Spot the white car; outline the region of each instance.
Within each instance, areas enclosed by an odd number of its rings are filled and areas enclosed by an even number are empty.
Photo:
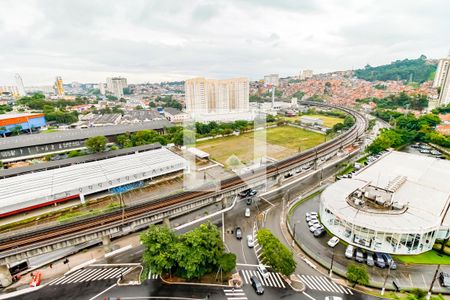
[[[249,248],[253,248],[254,246],[254,240],[252,235],[247,235],[247,244]]]
[[[306,218],[306,222],[309,222],[313,220],[318,220],[316,216],[309,216],[307,217]]]
[[[318,215],[318,213],[316,212],[307,212],[306,215],[306,217],[317,217]]]
[[[312,220],[308,222],[308,226],[310,227],[317,224],[321,224],[320,223],[317,219],[313,219],[315,220]]]
[[[258,265],[257,269],[263,278],[269,278],[270,276],[269,272],[268,271],[264,265]]]
[[[250,217],[250,208],[246,208],[245,211],[245,217]]]
[[[334,236],[328,241],[328,244],[327,242],[328,246],[334,248],[339,242],[340,241],[338,237]]]
[[[319,224],[316,224],[310,227],[309,228],[310,232],[313,232],[317,230],[318,229],[324,229],[324,228],[323,226]]]

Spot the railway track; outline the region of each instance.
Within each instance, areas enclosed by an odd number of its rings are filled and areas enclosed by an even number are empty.
[[[108,225],[120,224],[123,218],[128,219],[140,216],[155,210],[173,207],[201,197],[209,197],[218,192],[208,191],[196,191],[184,192],[173,196],[169,196],[158,199],[148,203],[143,203],[125,208],[124,215],[122,215],[122,211],[116,211],[101,215],[80,220],[66,224],[62,224],[51,228],[46,228],[7,238],[0,240],[0,251],[10,250],[32,245],[44,243],[49,240],[55,239],[70,235],[87,232],[92,229]],[[233,188],[237,188],[249,181],[264,176],[270,176],[281,174],[294,168],[303,162],[313,159],[317,159],[347,145],[351,144],[361,136],[367,127],[367,123],[363,115],[358,112],[345,108],[335,107],[352,115],[355,119],[355,124],[349,130],[337,137],[327,142],[271,165],[266,168],[261,168],[243,176],[236,176],[220,181],[220,192]],[[320,105],[315,102],[314,105]],[[329,105],[322,105],[329,107]]]

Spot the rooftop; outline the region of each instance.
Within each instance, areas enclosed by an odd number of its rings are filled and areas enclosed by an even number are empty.
[[[343,179],[332,185],[323,192],[321,201],[339,217],[349,220],[353,223],[367,228],[376,229],[380,231],[392,231],[408,233],[430,229],[434,229],[441,226],[450,228],[450,216],[446,213],[450,203],[450,186],[448,182],[450,175],[450,161],[419,155],[393,151],[385,155],[367,167],[355,174],[352,179]],[[368,198],[379,199],[371,205],[355,205],[347,198],[359,190],[373,194]],[[389,204],[394,206],[386,206],[382,209],[383,205]]]
[[[43,116],[43,114],[41,113],[8,113],[4,114],[0,114],[0,120],[4,120],[13,118],[26,117],[39,116]]]
[[[157,120],[133,124],[124,124],[111,126],[97,127],[82,129],[77,129],[54,132],[24,135],[15,136],[3,138],[0,138],[0,150],[5,150],[33,146],[78,140],[83,140],[95,136],[108,136],[121,134],[127,132],[134,132],[142,130],[155,129],[162,129],[165,127],[170,127],[174,126],[168,121],[164,119],[160,120]]]

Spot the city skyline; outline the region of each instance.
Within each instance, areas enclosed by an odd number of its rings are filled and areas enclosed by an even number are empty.
[[[266,74],[277,73],[281,76],[296,75],[303,69],[312,69],[315,73],[364,67],[365,64],[378,65],[405,58],[418,58],[422,53],[431,58],[445,57],[450,49],[445,30],[449,27],[449,8],[444,1],[433,1],[432,6],[428,3],[413,3],[401,1],[385,5],[376,1],[335,3],[327,3],[320,1],[281,1],[276,3],[249,1],[229,1],[184,3],[175,1],[160,3],[156,2],[138,1],[125,5],[100,1],[88,2],[80,1],[70,4],[47,1],[3,1],[0,5],[0,37],[3,42],[0,58],[0,84],[5,85],[14,85],[14,74],[20,73],[25,85],[44,85],[53,82],[55,76],[61,75],[65,81],[102,82],[107,77],[118,75],[128,78],[130,82],[154,82],[180,80],[201,76],[220,79],[243,76],[253,80],[261,78]]]

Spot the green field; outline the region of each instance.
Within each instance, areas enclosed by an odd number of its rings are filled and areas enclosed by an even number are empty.
[[[445,254],[440,255],[437,251],[433,250],[417,255],[399,255],[395,256],[395,259],[404,263],[411,264],[439,264],[450,265],[450,256]]]
[[[237,156],[242,163],[247,163],[263,156],[267,156],[279,160],[291,156],[296,153],[315,146],[325,141],[325,136],[321,134],[289,126],[282,126],[258,131],[254,134],[253,132],[247,133],[237,136],[232,136],[197,142],[196,147],[210,154],[211,158],[218,161],[223,164],[227,164],[227,159],[233,155]]]
[[[308,116],[321,119],[324,123],[323,124],[325,127],[330,128],[334,126],[335,124],[344,122],[344,119],[342,118],[317,114],[306,114],[302,116]],[[296,122],[300,120],[301,116],[296,116],[294,117],[285,117],[285,120],[292,122]]]

